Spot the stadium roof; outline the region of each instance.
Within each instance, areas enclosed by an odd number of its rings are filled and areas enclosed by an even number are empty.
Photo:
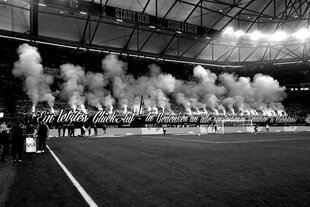
[[[9,37],[26,39],[41,44],[59,44],[64,46],[101,52],[109,52],[136,57],[153,58],[166,61],[207,64],[239,66],[247,64],[260,63],[282,64],[308,61],[310,49],[307,37],[295,39],[293,33],[300,29],[307,30],[309,25],[310,0],[304,0],[83,0],[0,0],[0,35],[5,38]],[[258,32],[269,34],[282,31],[271,40],[250,38]],[[223,35],[223,31],[230,31],[228,36]],[[242,30],[237,33],[232,31]],[[241,34],[246,36],[240,38]]]

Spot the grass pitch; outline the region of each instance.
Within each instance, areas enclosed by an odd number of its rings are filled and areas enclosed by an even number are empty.
[[[48,141],[48,145],[96,203],[101,206],[239,206],[310,206],[310,132],[300,133],[242,134],[174,136],[139,136],[94,138],[52,139]],[[48,151],[44,154],[27,154],[23,165],[11,165],[16,174],[6,202],[6,206],[88,206]]]

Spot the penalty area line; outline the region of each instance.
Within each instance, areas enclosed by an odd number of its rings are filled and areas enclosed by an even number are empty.
[[[87,203],[90,207],[98,207],[98,206],[94,201],[88,194],[84,189],[73,176],[70,172],[50,148],[47,144],[46,146],[54,158],[65,173],[73,184],[77,189]]]
[[[211,144],[226,144],[243,143],[250,143],[267,142],[273,142],[290,141],[308,140],[310,140],[310,138],[298,138],[280,139],[270,139],[252,140],[245,140],[227,141],[215,141],[197,140],[190,139],[172,138],[159,137],[149,136],[144,136],[142,137],[154,139],[170,140],[174,140],[188,142],[208,143]]]

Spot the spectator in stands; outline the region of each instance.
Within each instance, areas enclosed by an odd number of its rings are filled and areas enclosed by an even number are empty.
[[[9,142],[9,128],[7,126],[5,122],[3,122],[0,126],[0,145],[2,145],[2,151],[1,158],[0,162],[6,162],[5,157],[5,156],[8,152],[10,143]]]
[[[48,138],[49,134],[49,130],[48,126],[44,122],[40,122],[39,125],[37,133],[38,141],[38,151],[35,153],[41,153],[45,152],[46,144],[46,139]]]
[[[21,123],[18,121],[16,121],[14,126],[13,126],[11,130],[12,148],[13,162],[17,162],[17,154],[18,156],[18,162],[21,163],[22,161],[23,148],[24,140],[24,134]]]

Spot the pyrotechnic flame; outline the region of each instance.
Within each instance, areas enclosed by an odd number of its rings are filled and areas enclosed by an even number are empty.
[[[127,105],[124,105],[123,108],[123,113],[126,114],[128,112]]]
[[[171,115],[175,115],[174,111],[170,109],[170,113]]]
[[[195,108],[196,112],[198,115],[201,114],[201,113],[198,108]]]
[[[235,113],[234,109],[231,109],[231,114],[234,115],[235,115]]]
[[[255,116],[259,115],[257,111],[254,109],[253,108],[254,115],[257,115]]]
[[[139,105],[135,105],[134,104],[133,109],[134,114],[138,114],[139,112],[139,107],[140,109]]]
[[[108,113],[111,114],[113,113],[113,106],[111,105],[110,104],[109,111]]]
[[[214,109],[214,113],[215,115],[219,115],[219,113],[217,109]]]
[[[158,108],[154,106],[153,108],[152,106],[152,111],[156,114],[158,114]]]
[[[186,111],[189,115],[193,115],[192,114],[191,108],[187,108]]]
[[[248,116],[250,115],[250,111],[246,109],[245,111],[244,109],[244,113]]]
[[[81,103],[80,107],[81,111],[85,114],[87,114],[87,111],[83,103],[82,105]]]

